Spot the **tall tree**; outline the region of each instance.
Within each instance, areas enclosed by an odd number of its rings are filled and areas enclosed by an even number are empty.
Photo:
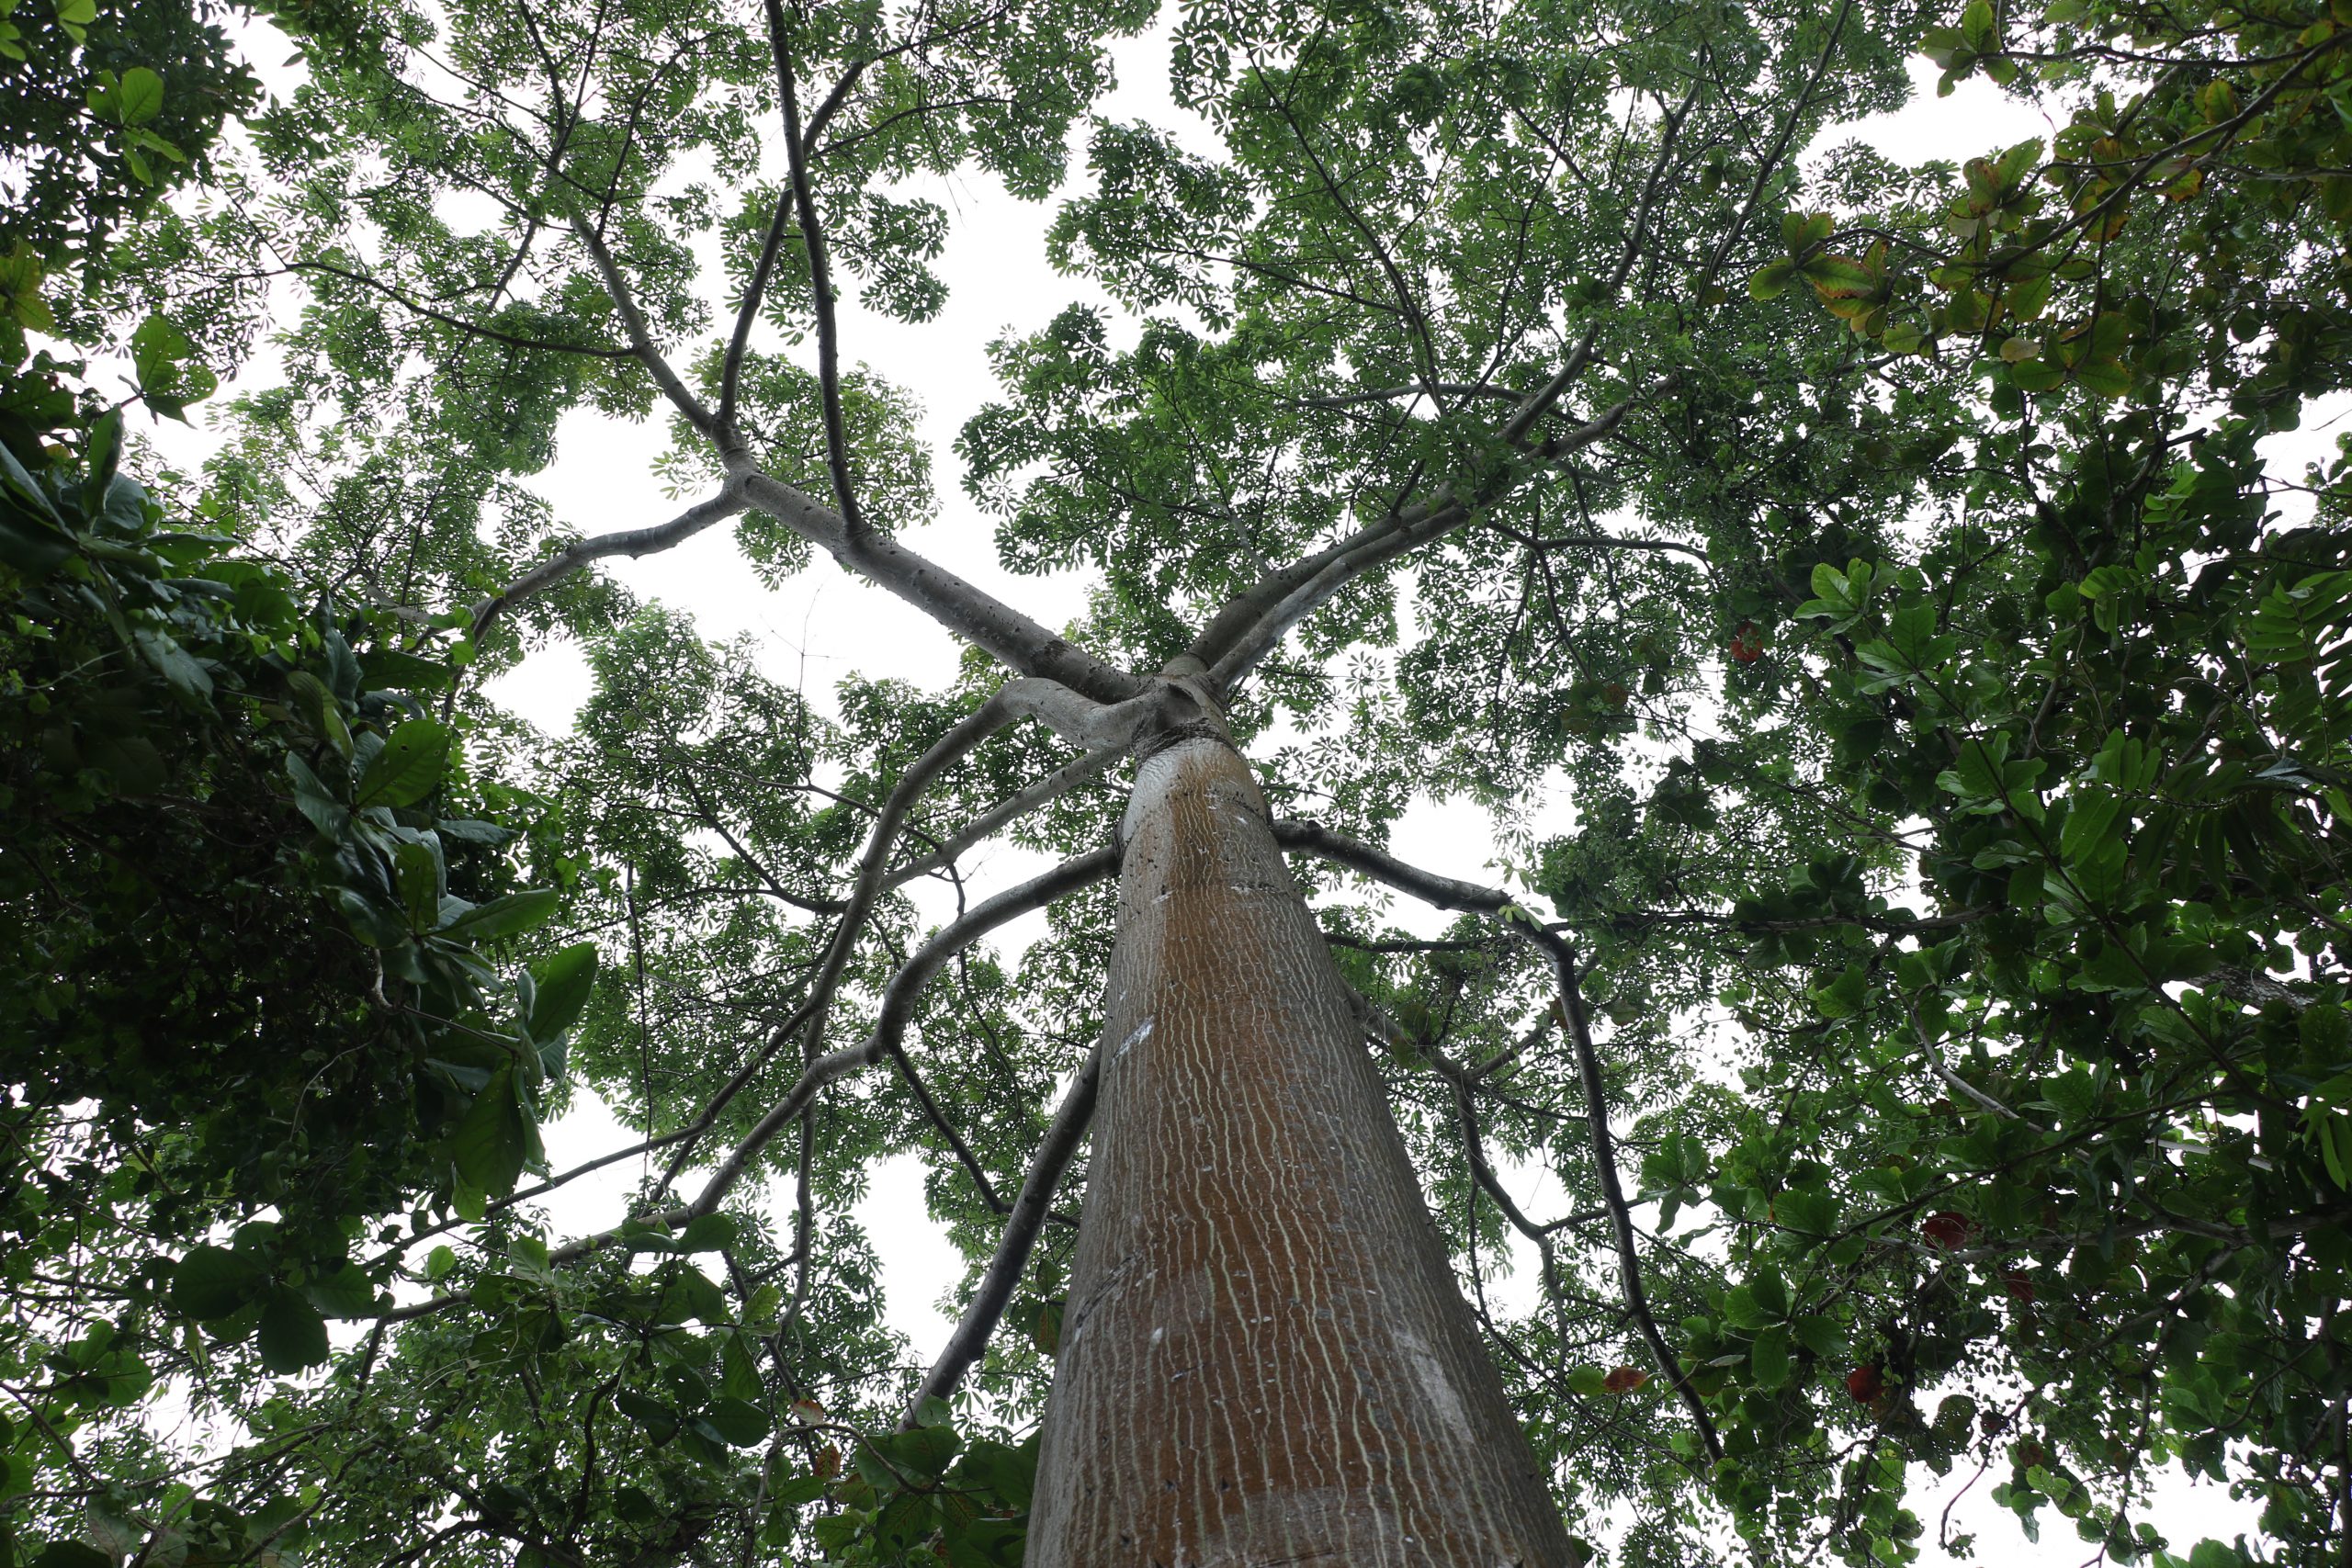
[[[1917,1554],[1912,1471],[1973,1464],[2030,1532],[2049,1509],[2119,1561],[2172,1551],[2142,1517],[2153,1477],[2186,1466],[2259,1496],[2268,1551],[2317,1563],[2351,1533],[2343,1297],[2352,1171],[2345,465],[2312,471],[2290,516],[2256,446],[2346,386],[2352,73],[2329,8],[1821,5],[1196,5],[1169,23],[1171,92],[1202,134],[1090,117],[1136,4],[289,6],[310,73],[248,126],[252,160],[116,248],[40,232],[165,413],[245,339],[265,281],[299,286],[281,389],[243,396],[194,506],[242,560],[177,587],[152,512],[105,522],[118,423],[68,421],[9,442],[18,638],[76,652],[11,691],[19,730],[67,737],[16,790],[64,803],[9,843],[28,1064],[9,1112],[23,1190],[7,1359],[10,1551],[53,1568],[96,1561],[729,1562],[1586,1562],[1608,1517],[1623,1561]],[[908,545],[935,505],[911,397],[854,362],[842,305],[928,321],[948,220],[922,181],[974,168],[1055,211],[1050,255],[1115,299],[996,346],[1001,399],[967,424],[957,453],[1013,572],[1086,571],[1090,613],[1057,628]],[[849,680],[830,716],[594,571],[726,525],[768,580],[835,565],[926,613],[970,650],[948,691]],[[165,699],[96,680],[118,570],[139,570],[147,619],[118,627],[186,710],[225,686],[251,701],[153,751],[288,780],[246,838],[298,872],[237,879],[259,935],[191,989],[119,957],[140,806],[187,841],[188,807],[137,767]],[[848,1205],[878,1154],[930,1155],[932,1202],[971,1258],[963,1320],[936,1364],[900,1371]],[[669,422],[673,519],[573,536],[526,486],[576,410]],[[1904,101],[1912,47],[2044,107],[2055,137],[1907,169],[1823,129]],[[217,995],[186,1030],[214,1052],[272,1039],[285,987],[351,1043],[141,1082],[57,987],[128,964],[141,1009]],[[587,647],[597,686],[570,738],[532,736],[461,680],[560,632]],[[1382,846],[1400,806],[1433,795],[1484,808],[1506,861],[1503,887],[1400,863]],[[595,1089],[641,1141],[550,1174],[534,1126],[569,1080]],[[531,1200],[626,1159],[647,1172],[629,1211],[587,1236],[545,1235]],[[959,864],[1001,832],[1060,859],[1032,881],[967,901]],[[216,1466],[189,1479],[145,1389],[158,1374],[208,1415]],[[119,131],[159,123],[127,74],[60,47]],[[1538,1275],[1532,1315],[1488,1303],[1507,1235]],[[1052,927],[1011,973],[974,944],[1039,908]],[[1458,913],[1438,939],[1389,927],[1373,887]],[[925,931],[901,888],[924,876],[953,888],[955,918]],[[1532,1163],[1568,1194],[1550,1218],[1513,1196]],[[282,964],[285,930],[322,931],[334,962]],[[160,909],[196,907],[205,857],[189,851]],[[288,590],[355,606],[300,633]],[[793,1217],[772,1235],[752,1201],[773,1177]],[[360,982],[398,1032],[334,1009]],[[54,331],[32,268],[16,320]],[[373,1322],[334,1355],[324,1315]]]

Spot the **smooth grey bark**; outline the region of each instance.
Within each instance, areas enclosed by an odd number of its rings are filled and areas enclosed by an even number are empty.
[[[1123,828],[1124,859],[1089,1186],[1044,1436],[1026,1561],[1034,1568],[1326,1563],[1558,1566],[1569,1559],[1560,1517],[1475,1327],[1360,1035],[1348,994],[1272,833],[1265,803],[1244,761],[1223,739],[1194,734],[1144,759]]]

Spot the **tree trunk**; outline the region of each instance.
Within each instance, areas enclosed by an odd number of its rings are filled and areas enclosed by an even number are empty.
[[[1561,1521],[1459,1292],[1323,940],[1271,834],[1265,805],[1244,760],[1219,739],[1185,739],[1144,761],[1126,816],[1118,933],[1108,977],[1106,1046],[1088,1192],[1045,1429],[1026,1561],[1034,1568],[1237,1568],[1329,1562],[1561,1568],[1569,1554]]]

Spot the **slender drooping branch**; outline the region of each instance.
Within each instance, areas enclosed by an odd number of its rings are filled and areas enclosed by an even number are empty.
[[[808,152],[803,142],[797,81],[790,56],[786,21],[780,0],[765,0],[765,10],[785,128],[790,185],[808,268],[815,320],[820,405],[830,468],[847,536],[854,541],[863,541],[870,532],[857,501],[840,387],[838,329],[827,241],[809,177]]]
[[[901,775],[876,818],[846,904],[803,1003],[707,1105],[699,1121],[707,1126],[793,1036],[803,1034],[811,1042],[822,1042],[835,997],[854,947],[883,889],[881,874],[915,801],[935,778],[1015,716],[1002,690],[928,748]],[[665,1189],[685,1167],[695,1146],[689,1141],[673,1157],[662,1179]]]
[[[1395,512],[1329,548],[1261,580],[1222,609],[1188,651],[1209,667],[1208,686],[1213,693],[1228,693],[1239,677],[1274,649],[1288,629],[1357,579],[1402,554],[1452,532],[1506,492],[1512,481],[1509,471],[1498,469],[1478,491],[1463,495],[1444,488],[1429,500]],[[1628,397],[1575,428],[1554,436],[1532,449],[1528,457],[1534,465],[1552,464],[1606,437],[1645,398]],[[1664,378],[1645,397],[1667,390],[1675,378]]]
[[[1769,187],[1830,66],[1851,10],[1852,0],[1842,0],[1821,51],[1765,155],[1759,159],[1750,186],[1733,222],[1724,229],[1691,295],[1693,299],[1703,299]]]
[[[1071,860],[1030,881],[984,900],[927,941],[899,970],[886,988],[872,1032],[863,1043],[817,1058],[790,1093],[766,1114],[714,1171],[701,1193],[684,1209],[684,1220],[712,1212],[768,1141],[797,1115],[823,1082],[808,1084],[822,1064],[844,1056],[856,1059],[825,1074],[824,1083],[877,1060],[901,1042],[922,986],[949,958],[996,928],[1116,873],[1118,852],[1108,846]]]
[[[929,1122],[946,1142],[991,1213],[1006,1213],[1006,1205],[1000,1196],[981,1162],[933,1096],[901,1043],[893,1045],[888,1053],[894,1065]]]
[[[1025,788],[959,828],[929,855],[894,869],[885,880],[885,890],[894,889],[915,878],[948,867],[963,853],[1008,824],[1070,792],[1104,770],[1125,752],[1124,747],[1106,747],[1093,750]]]
[[[1617,1167],[1613,1134],[1609,1125],[1603,1073],[1589,1032],[1572,949],[1564,939],[1518,912],[1506,920],[1510,933],[1540,948],[1553,964],[1559,988],[1561,1008],[1585,1092],[1588,1125],[1597,1180],[1616,1246],[1622,1297],[1657,1366],[1689,1411],[1711,1459],[1721,1459],[1721,1444],[1710,1416],[1656,1322],[1643,1282],[1630,1211]],[[1442,908],[1487,915],[1517,910],[1510,894],[1428,872],[1316,823],[1283,820],[1273,823],[1273,837],[1286,849],[1299,849],[1338,863]]]
[[[614,532],[574,542],[515,579],[502,592],[475,604],[472,613],[471,635],[478,640],[498,616],[594,560],[624,556],[635,558],[667,550],[744,509],[746,502],[741,486],[730,480],[718,494],[702,501],[669,522],[643,528]]]
[[[1397,1026],[1383,1010],[1351,987],[1348,993],[1368,1035],[1392,1049],[1408,1050],[1428,1059],[1451,1086],[1466,1160],[1474,1181],[1521,1236],[1537,1248],[1544,1292],[1554,1310],[1556,1330],[1564,1345],[1570,1338],[1566,1295],[1559,1277],[1554,1233],[1573,1223],[1573,1219],[1544,1225],[1531,1219],[1505,1189],[1487,1156],[1474,1099],[1480,1074],[1453,1061],[1432,1043],[1415,1038]]]
[[[804,1001],[713,1097],[697,1119],[697,1136],[792,1038],[802,1035],[820,1043],[849,958],[879,897],[897,883],[885,881],[883,872],[915,802],[940,774],[995,731],[1021,716],[1035,716],[1051,727],[1069,727],[1084,735],[1102,731],[1117,738],[1121,743],[1158,708],[1159,692],[1106,709],[1048,681],[1023,679],[1011,682],[935,742],[904,772],[876,815],[850,896]],[[689,1163],[695,1145],[689,1139],[672,1156],[659,1190],[666,1190]]]
[[[1009,1303],[1050,1208],[1053,1192],[1086,1130],[1093,1111],[1102,1054],[1099,1043],[1067,1091],[1035,1156],[1004,1225],[1001,1239],[971,1303],[967,1305],[947,1344],[922,1380],[901,1423],[902,1429],[915,1424],[927,1399],[950,1397],[982,1353]]]
[[[811,1058],[790,1089],[721,1160],[693,1201],[637,1219],[629,1228],[617,1227],[575,1240],[549,1252],[550,1264],[569,1263],[592,1255],[648,1226],[676,1230],[717,1209],[776,1135],[798,1118],[826,1086],[871,1066],[900,1045],[923,987],[949,959],[997,928],[1116,873],[1117,851],[1107,847],[1066,862],[1034,879],[985,900],[934,934],[906,960],[887,985],[872,1032],[859,1043]],[[459,1291],[384,1313],[383,1321],[399,1322],[431,1314],[470,1301],[470,1292]]]
[[[1489,518],[1485,521],[1487,527],[1538,555],[1572,547],[1677,553],[1688,556],[1704,565],[1712,564],[1705,550],[1675,541],[1600,534],[1566,535],[1541,536],[1518,531]]]
[[[583,218],[574,218],[572,228],[587,250],[622,322],[636,357],[646,366],[661,390],[694,428],[707,435],[716,435],[718,427],[714,416],[687,388],[656,345],[646,319],[616,262],[597,229]]]
[[[1609,1126],[1605,1086],[1598,1055],[1592,1044],[1573,952],[1564,939],[1522,921],[1512,921],[1514,931],[1544,950],[1553,962],[1585,1096],[1587,1115],[1603,1205],[1607,1208],[1618,1255],[1621,1287],[1626,1305],[1659,1368],[1690,1414],[1710,1460],[1721,1461],[1722,1444],[1703,1403],[1657,1325],[1643,1283],[1631,1216],[1615,1160],[1612,1132]]]

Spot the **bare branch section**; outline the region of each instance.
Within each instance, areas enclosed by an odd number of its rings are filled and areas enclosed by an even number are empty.
[[[804,492],[753,468],[747,454],[726,455],[730,473],[740,476],[749,501],[798,536],[831,554],[840,564],[922,610],[942,626],[980,648],[1018,673],[1054,680],[1097,702],[1118,703],[1141,694],[1145,681],[1091,656],[989,593],[879,533],[854,539],[840,514]]]
[[[885,880],[885,890],[894,889],[917,877],[947,868],[963,853],[1005,826],[1066,795],[1105,770],[1123,753],[1124,748],[1113,746],[1091,751],[1023,790],[964,825],[928,855],[893,870]]]
[[[1703,299],[1779,170],[1798,129],[1829,70],[1852,8],[1850,0],[1844,0],[1833,20],[1822,50],[1764,157],[1759,162],[1736,219],[1722,233],[1690,296]]]
[[[1704,550],[1676,541],[1615,535],[1586,534],[1539,536],[1510,528],[1487,518],[1487,527],[1533,552],[1541,554],[1569,548],[1590,548],[1682,554],[1704,565],[1713,565]]]
[[[883,889],[881,874],[916,799],[943,773],[1016,715],[1003,691],[953,728],[909,766],[878,811],[848,900],[805,1000],[706,1106],[699,1121],[707,1127],[791,1039],[805,1032],[811,1043],[820,1043],[848,961]],[[690,1160],[695,1145],[691,1141],[676,1151],[664,1173],[662,1187],[675,1180]]]
[[[1268,576],[1227,604],[1195,641],[1189,654],[1209,666],[1209,689],[1222,694],[1268,653],[1294,626],[1352,581],[1399,556],[1464,525],[1481,508],[1498,499],[1510,481],[1508,474],[1498,473],[1484,489],[1460,495],[1448,487],[1429,501],[1392,513],[1325,550]],[[1554,463],[1606,437],[1646,398],[1668,390],[1675,379],[1668,376],[1642,397],[1623,399],[1595,417],[1535,446],[1529,456],[1538,464]]]
[[[636,558],[670,549],[744,509],[746,503],[740,486],[730,483],[718,494],[697,503],[667,523],[639,529],[620,531],[577,541],[520,576],[500,592],[477,604],[472,610],[471,634],[477,640],[498,616],[594,560],[621,556]]]
[[[933,935],[896,972],[886,988],[872,1032],[858,1044],[828,1053],[810,1061],[792,1087],[721,1160],[693,1201],[640,1218],[636,1224],[676,1230],[717,1209],[777,1134],[796,1121],[826,1086],[870,1066],[901,1045],[922,987],[951,957],[1000,927],[1117,872],[1117,852],[1107,847],[1064,863],[1045,874],[987,899]],[[575,1240],[549,1252],[550,1263],[574,1262],[620,1242],[628,1232],[616,1227]],[[469,1302],[470,1292],[458,1292],[391,1310],[381,1320],[396,1323],[427,1315]]]
[[[1021,716],[1034,716],[1064,732],[1124,745],[1136,728],[1158,714],[1166,699],[1164,687],[1125,703],[1103,707],[1046,679],[1024,678],[1011,682],[935,742],[905,771],[877,813],[848,900],[805,1000],[707,1104],[697,1122],[702,1130],[797,1035],[820,1043],[847,963],[881,893],[897,884],[885,881],[884,871],[916,801],[933,781],[995,731]],[[674,1181],[690,1161],[695,1144],[690,1140],[677,1149],[663,1174],[662,1188]]]
[[[787,27],[780,0],[767,0],[764,6],[784,120],[790,186],[809,272],[815,319],[820,403],[829,466],[847,536],[854,541],[868,537],[869,529],[856,498],[840,387],[838,328],[827,240],[814,197],[798,105],[797,85],[787,42]]]
[[[914,1426],[927,1399],[950,1397],[983,1352],[1012,1295],[1048,1213],[1054,1190],[1087,1129],[1094,1107],[1102,1052],[1098,1043],[1067,1092],[1032,1163],[973,1301],[967,1305],[947,1344],[926,1374],[901,1421],[901,1430]]]
[[[1601,1067],[1590,1036],[1573,951],[1561,937],[1523,918],[1508,919],[1510,933],[1544,950],[1555,967],[1562,1008],[1583,1087],[1598,1183],[1615,1241],[1623,1298],[1657,1367],[1689,1411],[1711,1459],[1721,1459],[1720,1440],[1701,1397],[1690,1383],[1657,1323],[1644,1287],[1630,1212],[1617,1167]],[[1273,824],[1274,838],[1283,848],[1303,850],[1344,865],[1444,909],[1496,915],[1515,905],[1508,893],[1424,871],[1316,823],[1284,820]]]
[[[1036,878],[989,898],[933,936],[899,970],[885,991],[872,1034],[858,1046],[818,1059],[820,1064],[842,1055],[858,1059],[827,1075],[824,1082],[877,1060],[901,1043],[922,988],[948,959],[999,927],[1116,873],[1118,855],[1108,846],[1065,863]],[[822,1083],[804,1088],[799,1084],[763,1118],[715,1170],[700,1194],[681,1212],[680,1224],[714,1210],[775,1133],[796,1116]],[[819,1064],[812,1064],[802,1083],[817,1073]]]
[[[1351,988],[1349,994],[1366,1032],[1378,1042],[1426,1056],[1452,1087],[1467,1165],[1475,1181],[1516,1231],[1537,1248],[1543,1288],[1555,1311],[1556,1330],[1564,1345],[1570,1339],[1566,1294],[1559,1274],[1555,1233],[1578,1223],[1578,1215],[1544,1225],[1530,1218],[1504,1187],[1487,1156],[1473,1097],[1481,1073],[1454,1062],[1432,1043],[1411,1036],[1366,998]]]
[[[618,314],[636,356],[644,364],[665,396],[697,431],[715,436],[718,429],[715,417],[685,386],[652,339],[649,324],[615,258],[596,228],[583,219],[574,219],[573,230],[585,246]]]

